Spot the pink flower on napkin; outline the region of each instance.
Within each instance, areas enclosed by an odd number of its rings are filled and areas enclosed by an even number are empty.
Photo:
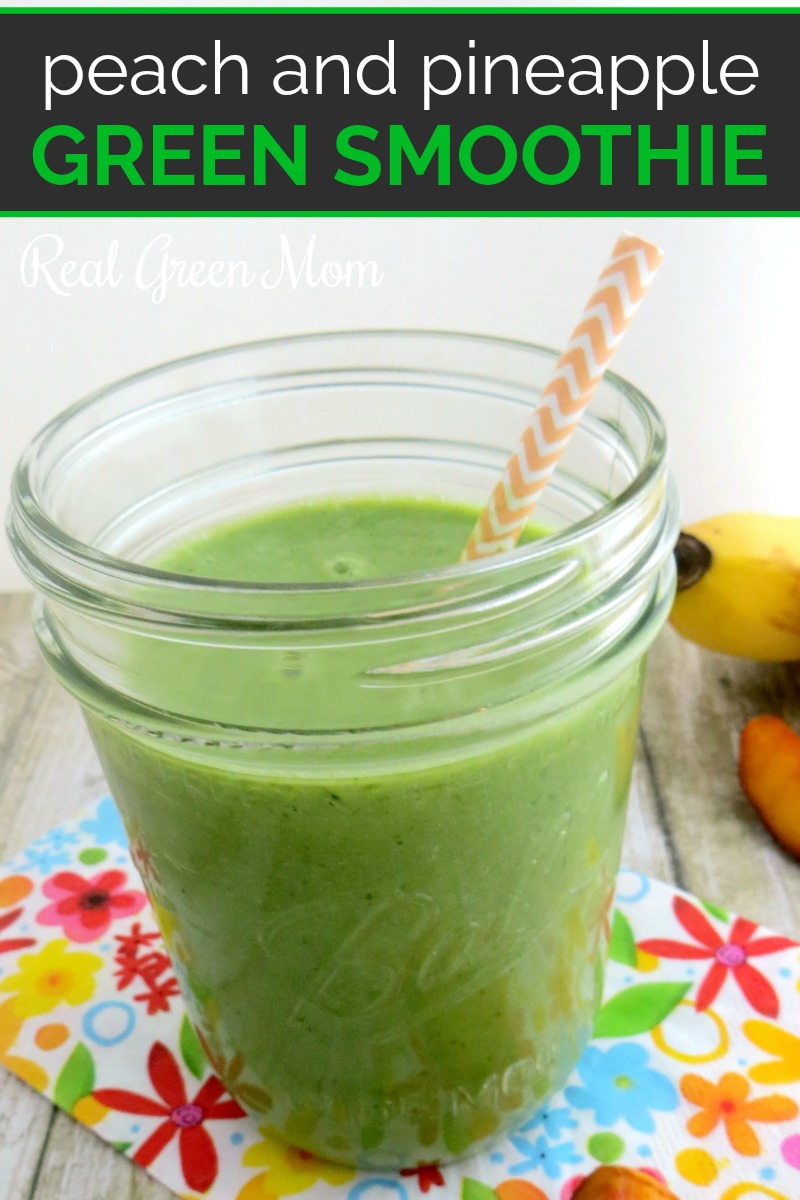
[[[43,892],[53,902],[39,913],[36,919],[39,924],[62,927],[67,939],[77,943],[88,943],[104,935],[113,920],[133,916],[145,907],[147,900],[144,892],[126,889],[127,875],[121,870],[106,870],[86,879],[74,872],[59,872],[45,882]]]

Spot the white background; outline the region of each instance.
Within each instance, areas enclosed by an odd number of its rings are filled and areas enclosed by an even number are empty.
[[[665,246],[667,262],[617,356],[614,368],[637,383],[662,410],[669,428],[672,461],[688,520],[737,508],[800,514],[800,396],[794,364],[800,342],[800,222],[776,219],[470,219],[40,219],[7,219],[0,223],[0,412],[0,495],[5,506],[13,464],[30,436],[66,404],[115,378],[171,358],[231,342],[322,329],[387,326],[460,329],[523,338],[560,346],[567,337],[618,233],[627,225]],[[159,234],[171,234],[170,256],[184,261],[246,259],[255,271],[280,272],[282,234],[299,265],[313,237],[315,272],[328,260],[374,259],[384,279],[378,288],[293,287],[287,274],[275,290],[173,287],[160,305],[134,280],[135,265],[148,243]],[[66,260],[106,259],[110,242],[118,240],[121,283],[115,288],[76,287],[69,296],[54,295],[43,278],[31,288],[21,278],[21,259],[30,239],[44,234],[61,236]],[[0,590],[24,587],[4,542],[0,547]]]

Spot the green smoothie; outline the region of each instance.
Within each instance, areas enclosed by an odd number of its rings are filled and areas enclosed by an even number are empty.
[[[519,718],[498,721],[479,670],[447,685],[460,713],[473,709],[470,738],[449,739],[446,722],[416,744],[409,732],[426,704],[424,679],[381,694],[362,662],[371,627],[365,626],[328,653],[332,635],[310,635],[309,648],[298,652],[289,633],[277,663],[248,653],[246,628],[208,658],[194,658],[162,636],[138,644],[127,671],[146,680],[161,671],[170,683],[240,716],[236,738],[220,718],[218,737],[150,736],[143,726],[86,713],[105,771],[131,836],[133,850],[171,950],[187,1003],[216,1071],[260,1123],[302,1149],[345,1162],[392,1168],[464,1155],[519,1121],[561,1085],[588,1037],[602,982],[610,900],[619,857],[643,673],[640,660],[533,721],[520,694],[512,706]],[[429,570],[456,562],[477,515],[472,509],[441,501],[392,498],[310,503],[219,526],[172,549],[156,565],[171,572],[217,580],[339,583]],[[339,729],[339,739],[275,736],[266,750],[248,730],[275,728],[275,714],[286,713],[282,730]],[[362,736],[377,705],[396,705],[398,735]]]

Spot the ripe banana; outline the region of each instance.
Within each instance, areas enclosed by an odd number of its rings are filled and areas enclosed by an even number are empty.
[[[686,638],[715,651],[765,661],[800,660],[800,517],[737,513],[704,520],[683,529],[675,551],[678,570],[678,590],[670,617],[671,624]]]

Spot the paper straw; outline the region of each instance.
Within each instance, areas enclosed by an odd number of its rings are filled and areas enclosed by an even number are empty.
[[[477,559],[514,548],[569,441],[665,256],[659,247],[633,235],[624,233],[618,240],[612,254],[551,377],[541,395],[541,399],[475,527],[460,560]]]

